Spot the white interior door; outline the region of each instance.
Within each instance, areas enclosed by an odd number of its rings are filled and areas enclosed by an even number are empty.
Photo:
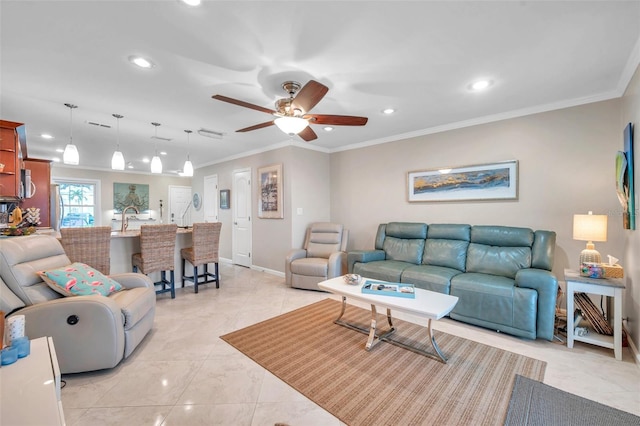
[[[219,222],[218,211],[218,175],[211,175],[204,178],[203,204],[204,222]]]
[[[169,223],[175,223],[179,226],[189,226],[192,224],[191,217],[191,187],[181,186],[169,186]]]
[[[251,168],[247,169],[241,169],[233,171],[232,196],[231,205],[233,220],[232,234],[233,246],[232,262],[238,265],[247,267],[251,266],[252,233],[251,222],[251,213],[252,209],[251,196]]]

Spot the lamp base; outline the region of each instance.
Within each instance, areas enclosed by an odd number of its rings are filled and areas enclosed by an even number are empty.
[[[584,263],[593,263],[600,264],[601,262],[601,256],[599,252],[597,250],[593,249],[583,249],[580,255],[580,266]]]

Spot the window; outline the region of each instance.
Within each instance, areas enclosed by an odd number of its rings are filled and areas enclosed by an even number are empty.
[[[59,191],[59,201],[61,206],[60,213],[60,227],[92,227],[96,225],[96,216],[99,209],[98,201],[99,199],[99,181],[60,179],[53,182],[58,185]]]

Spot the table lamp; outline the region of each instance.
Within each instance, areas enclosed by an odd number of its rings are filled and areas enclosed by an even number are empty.
[[[595,250],[594,241],[603,242],[607,240],[607,215],[593,215],[591,211],[586,215],[582,214],[574,214],[573,225],[573,240],[587,241],[586,248],[580,253],[580,264],[587,263],[601,263],[601,256],[599,252]]]

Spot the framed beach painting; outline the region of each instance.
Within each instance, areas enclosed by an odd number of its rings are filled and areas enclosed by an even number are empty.
[[[408,202],[431,202],[477,200],[515,200],[518,196],[518,160],[512,160],[496,163],[417,171],[407,172]]]
[[[283,180],[282,163],[269,166],[258,168],[258,180],[260,187],[258,205],[258,217],[269,219],[280,219],[284,217],[283,212]]]

